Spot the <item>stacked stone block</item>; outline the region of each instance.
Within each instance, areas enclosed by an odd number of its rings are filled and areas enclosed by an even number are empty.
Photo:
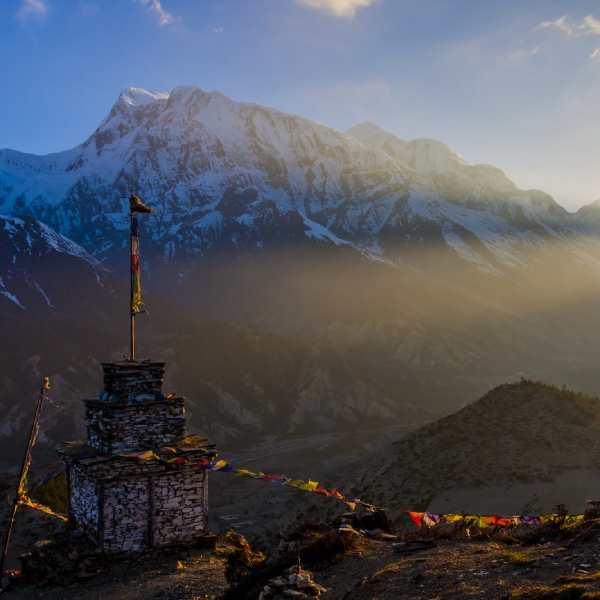
[[[122,363],[102,363],[104,375],[104,388],[98,399],[113,402],[133,402],[157,400],[163,399],[162,388],[165,372],[163,363],[153,363],[149,362],[139,363],[126,362]]]
[[[98,452],[113,453],[139,448],[151,448],[175,445],[185,439],[185,417],[184,398],[180,396],[172,396],[161,401],[137,402],[133,404],[104,402],[99,400],[85,400],[88,444]]]

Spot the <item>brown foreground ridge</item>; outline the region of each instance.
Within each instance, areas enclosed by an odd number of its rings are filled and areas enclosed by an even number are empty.
[[[223,537],[205,536],[196,546],[158,551],[139,556],[122,558],[95,556],[78,540],[42,541],[23,561],[23,575],[15,577],[0,597],[10,600],[37,598],[53,600],[163,599],[262,600],[323,598],[334,600],[395,600],[399,598],[444,599],[478,598],[495,599],[600,599],[600,520],[594,519],[572,526],[541,526],[520,532],[500,528],[482,530],[436,527],[398,536],[386,532],[387,526],[365,529],[365,521],[346,515],[332,524],[307,522],[275,534],[264,554],[250,550],[242,537],[232,532]]]

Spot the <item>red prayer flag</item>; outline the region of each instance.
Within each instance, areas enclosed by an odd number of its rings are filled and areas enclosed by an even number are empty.
[[[136,255],[132,255],[131,258],[131,266],[132,274],[140,274],[139,258],[140,257]]]
[[[421,520],[423,513],[419,512],[418,512],[407,511],[412,520],[417,524],[417,526],[421,527]]]

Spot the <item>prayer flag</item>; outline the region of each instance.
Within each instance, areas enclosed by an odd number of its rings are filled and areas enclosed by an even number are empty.
[[[442,516],[444,516],[440,514],[428,513],[423,513],[422,518],[422,523],[423,523],[429,527],[439,523],[442,521]]]
[[[140,306],[144,304],[141,300],[140,273],[139,254],[139,236],[138,221],[136,217],[133,217],[131,224],[131,275],[132,283],[131,306],[131,312],[138,312]]]
[[[415,522],[417,526],[421,527],[421,520],[423,513],[410,511],[407,511],[412,520]]]
[[[282,475],[278,476],[277,476],[270,481],[281,485],[286,484],[289,480],[288,478]]]
[[[298,486],[298,488],[303,490],[312,492],[313,491],[318,487],[318,482],[314,482],[309,479],[308,483]]]
[[[450,514],[448,514],[444,516],[444,521],[449,522],[455,522],[463,519],[462,515]]]
[[[228,463],[226,461],[222,460],[218,461],[212,465],[211,470],[217,471],[215,470],[220,470],[225,467],[226,467]]]
[[[303,484],[304,484],[304,481],[299,479],[295,479],[290,481],[289,481],[284,485],[286,485],[297,488]]]

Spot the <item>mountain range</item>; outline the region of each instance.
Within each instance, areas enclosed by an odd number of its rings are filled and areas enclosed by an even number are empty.
[[[572,216],[541,191],[521,191],[498,169],[485,165],[469,165],[447,146],[434,140],[420,139],[406,142],[368,122],[343,133],[302,117],[253,104],[237,103],[217,92],[208,93],[194,86],[178,87],[167,95],[131,88],[123,91],[106,119],[84,143],[71,150],[45,156],[34,156],[8,150],[0,150],[0,210],[5,214],[25,214],[36,217],[78,242],[101,259],[120,251],[127,226],[125,200],[130,189],[140,190],[157,214],[148,224],[151,238],[167,263],[228,248],[239,251],[268,248],[268,239],[298,235],[362,249],[372,254],[398,260],[397,253],[438,238],[459,256],[487,270],[516,265],[521,245],[541,244],[544,238],[578,233],[590,226],[598,212],[594,203]],[[472,247],[479,239],[481,248]]]
[[[497,167],[468,164],[445,144],[427,139],[405,141],[368,122],[343,132],[304,118],[185,85],[165,94],[130,88],[123,91],[105,119],[87,140],[73,149],[41,157],[0,149],[0,244],[0,317],[5,325],[4,398],[24,397],[31,384],[26,365],[39,362],[71,390],[69,398],[98,390],[98,362],[127,353],[127,198],[133,189],[156,213],[143,218],[141,229],[142,287],[152,307],[139,328],[142,351],[173,360],[172,384],[182,393],[197,394],[197,424],[224,440],[287,435],[349,427],[366,419],[371,426],[432,418],[454,410],[496,384],[524,375],[590,390],[600,382],[595,367],[600,328],[596,299],[600,290],[600,203],[594,203],[571,215],[541,190],[520,190]],[[5,439],[14,434],[22,403],[4,401],[13,406],[0,423]],[[57,429],[54,438],[82,424]],[[43,342],[37,334],[40,321],[46,330]]]

